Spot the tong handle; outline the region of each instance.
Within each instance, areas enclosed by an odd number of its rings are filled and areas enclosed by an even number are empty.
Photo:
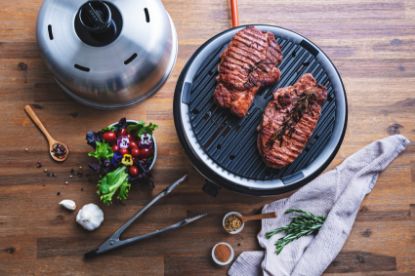
[[[146,234],[125,239],[126,240],[115,240],[111,238],[107,240],[96,250],[91,251],[85,254],[85,258],[88,259],[108,252],[116,249],[121,248],[146,239],[151,238],[158,235],[172,231],[183,227],[198,220],[207,216],[207,212],[196,216],[184,219],[176,223],[163,228]]]
[[[123,232],[141,216],[149,209],[154,205],[160,200],[172,192],[176,187],[182,183],[187,179],[187,175],[184,175],[184,176],[174,182],[167,187],[155,197],[146,205],[135,214],[123,225],[116,231],[114,233],[110,238],[112,240],[119,240],[119,239]]]

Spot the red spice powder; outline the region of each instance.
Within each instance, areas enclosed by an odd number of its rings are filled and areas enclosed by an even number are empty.
[[[227,262],[229,259],[231,255],[231,251],[229,247],[223,244],[220,244],[215,248],[214,253],[217,259],[221,262]]]

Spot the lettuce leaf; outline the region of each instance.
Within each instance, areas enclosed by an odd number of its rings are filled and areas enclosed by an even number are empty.
[[[97,193],[100,197],[100,199],[105,205],[110,205],[114,196],[118,191],[117,199],[123,200],[127,199],[128,195],[131,185],[128,181],[128,174],[126,171],[126,167],[122,166],[107,174],[100,179],[97,186]]]
[[[88,156],[93,157],[97,159],[108,159],[112,158],[113,154],[114,154],[111,147],[108,143],[104,142],[98,142],[97,140],[95,151],[88,153]]]

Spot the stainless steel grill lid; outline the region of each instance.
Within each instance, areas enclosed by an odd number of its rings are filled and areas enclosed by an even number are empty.
[[[259,29],[274,33],[283,50],[283,61],[279,67],[282,73],[280,81],[271,87],[267,87],[259,91],[247,115],[240,120],[214,103],[213,98],[220,55],[236,33],[247,26],[238,27],[223,32],[214,37],[201,46],[188,62],[181,74],[176,88],[174,102],[174,116],[176,128],[180,141],[195,167],[212,185],[204,186],[214,194],[216,185],[221,185],[236,191],[257,195],[269,195],[282,193],[298,187],[308,182],[318,175],[332,161],[340,146],[347,126],[347,103],[345,91],[339,73],[325,54],[309,40],[291,31],[271,25],[254,25]],[[263,110],[272,97],[272,92],[279,88],[294,84],[305,73],[312,73],[318,82],[328,89],[328,98],[322,109],[322,115],[314,132],[301,155],[290,165],[282,169],[267,168],[260,157],[256,144],[257,133],[256,129],[260,122]]]
[[[107,109],[127,106],[142,101],[156,92],[167,79],[173,68],[177,54],[177,37],[173,22],[162,4],[160,0],[122,0],[100,1],[70,0],[45,0],[39,12],[37,26],[37,39],[44,58],[49,68],[54,75],[59,85],[72,97],[82,103],[96,108]]]

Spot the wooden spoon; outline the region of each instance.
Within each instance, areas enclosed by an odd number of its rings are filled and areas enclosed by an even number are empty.
[[[46,138],[49,144],[49,152],[53,160],[57,161],[58,162],[62,162],[66,160],[69,154],[69,150],[66,144],[65,144],[54,139],[47,130],[38,117],[30,105],[25,105],[24,109],[28,115],[39,129],[44,135]],[[64,149],[64,154],[61,156],[57,156],[55,153],[54,149],[57,145],[61,145],[65,150]]]
[[[276,218],[277,216],[278,215],[274,212],[270,212],[270,213],[257,214],[255,215],[243,216],[241,217],[243,222],[258,220],[273,218]]]

